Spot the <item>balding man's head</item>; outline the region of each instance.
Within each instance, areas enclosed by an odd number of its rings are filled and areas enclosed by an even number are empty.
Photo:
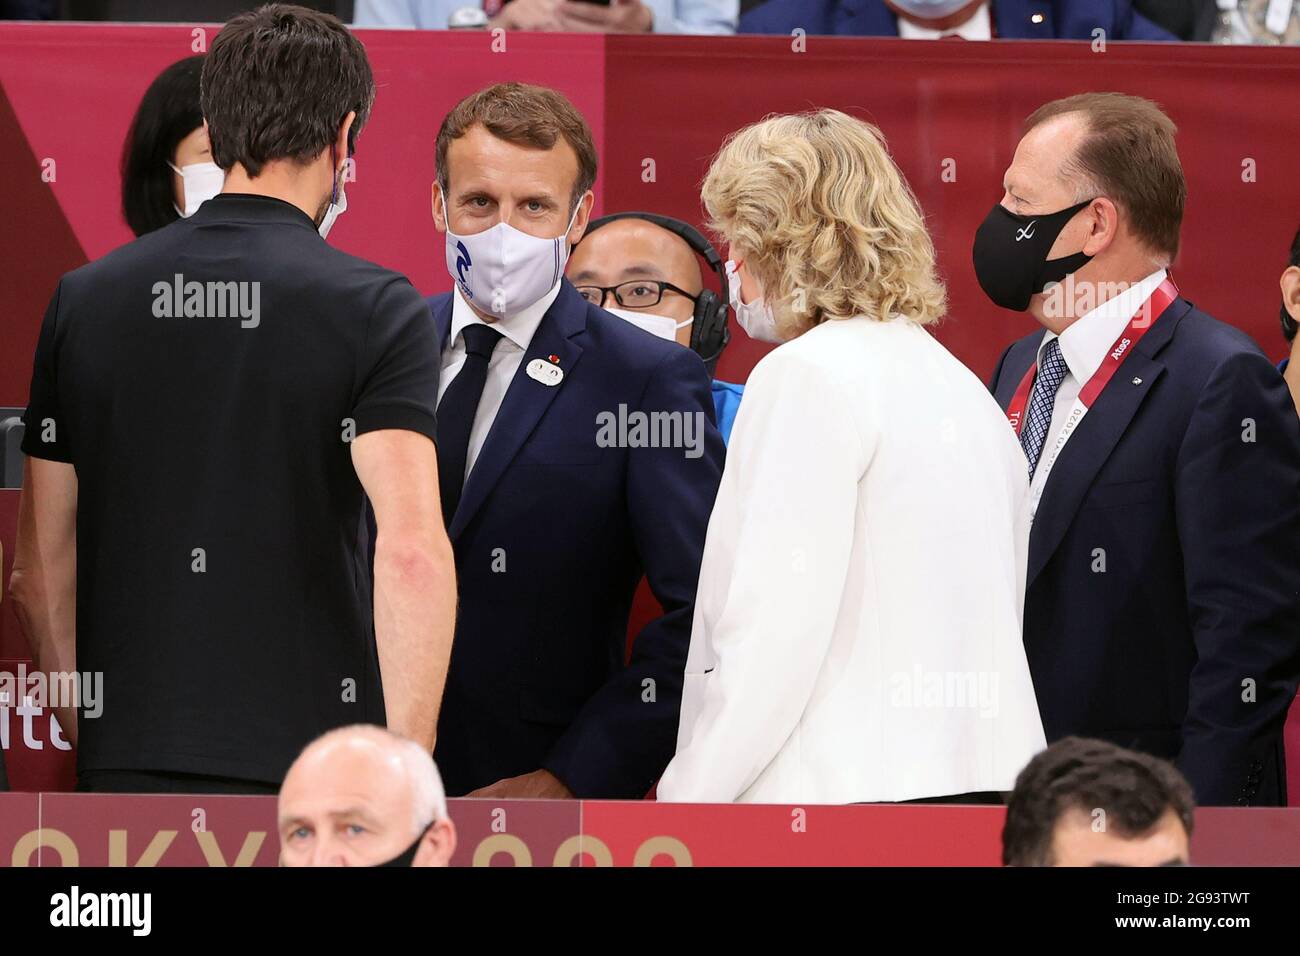
[[[448,817],[443,786],[431,756],[415,743],[376,726],[358,725],[332,730],[308,745],[291,767],[280,790],[278,819],[283,866],[373,866],[397,860],[412,850],[409,866],[446,866],[455,850],[455,830]]]
[[[649,221],[630,218],[607,223],[585,235],[572,252],[566,272],[570,281],[577,287],[611,287],[636,280],[658,280],[667,281],[692,296],[698,296],[703,287],[701,268],[695,252],[681,237]],[[640,309],[633,306],[620,306],[611,295],[602,303],[603,307],[670,317],[677,322],[686,322],[694,315],[695,301],[668,290],[657,304]],[[688,324],[678,329],[676,337],[679,344],[690,345],[692,327]]]

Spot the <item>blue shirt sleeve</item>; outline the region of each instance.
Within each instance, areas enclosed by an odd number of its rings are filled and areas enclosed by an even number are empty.
[[[740,0],[641,0],[654,14],[653,31],[657,33],[708,34],[734,34],[738,27]]]
[[[715,379],[712,383],[712,395],[715,407],[717,426],[725,444],[729,442],[730,433],[739,408],[744,389],[743,385],[723,382]]]

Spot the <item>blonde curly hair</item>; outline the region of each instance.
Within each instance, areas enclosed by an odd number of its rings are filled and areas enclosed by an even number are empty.
[[[877,127],[831,108],[793,115],[773,115],[728,136],[703,181],[702,196],[711,228],[742,254],[748,272],[759,280],[782,335],[789,339],[825,321],[862,315],[883,322],[898,313],[918,324],[936,323],[945,313],[946,293],[936,273],[934,249],[916,198],[889,155],[884,139]]]

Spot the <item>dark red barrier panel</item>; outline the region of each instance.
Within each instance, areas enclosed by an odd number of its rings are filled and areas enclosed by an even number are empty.
[[[769,112],[835,105],[879,123],[927,212],[951,295],[951,319],[938,334],[982,377],[1009,340],[1032,329],[1029,319],[991,308],[975,284],[968,255],[974,230],[995,201],[1024,116],[1047,99],[1085,90],[1121,90],[1157,99],[1177,122],[1190,191],[1182,252],[1174,271],[1187,296],[1220,318],[1246,329],[1275,358],[1283,351],[1276,323],[1277,281],[1290,239],[1300,222],[1300,191],[1290,125],[1277,106],[1300,85],[1300,49],[1111,43],[1102,53],[1081,42],[944,43],[875,39],[810,38],[801,53],[786,38],[612,37],[511,34],[497,53],[488,34],[362,31],[380,85],[373,121],[360,140],[348,211],[332,235],[343,248],[406,273],[429,294],[450,288],[429,213],[434,138],[441,116],[459,97],[494,80],[521,79],[554,85],[570,96],[594,127],[604,166],[597,185],[598,209],[652,208],[699,221],[697,185],[724,134]],[[142,92],[160,69],[212,36],[212,28],[14,24],[0,24],[0,202],[8,227],[0,231],[0,329],[0,404],[25,403],[36,326],[59,273],[110,250],[130,236],[120,218],[117,161],[127,125]],[[721,363],[721,375],[742,381],[764,349],[741,334]]]
[[[1001,808],[949,806],[736,806],[603,802],[452,800],[449,809],[460,836],[453,865],[550,865],[807,866],[997,866],[1000,862]],[[279,856],[273,797],[187,796],[136,797],[57,794],[0,794],[0,865],[87,866],[272,866]],[[1198,865],[1300,865],[1300,810],[1206,809],[1198,811],[1192,853]]]

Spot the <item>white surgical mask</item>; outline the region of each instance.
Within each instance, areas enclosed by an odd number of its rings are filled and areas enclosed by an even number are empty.
[[[221,168],[212,162],[191,163],[179,168],[168,161],[168,166],[182,178],[185,203],[183,210],[173,202],[174,207],[180,216],[187,218],[193,214],[203,202],[219,194],[223,187],[225,174]]]
[[[347,209],[346,191],[340,185],[337,201],[330,204],[325,213],[318,227],[318,231],[322,238],[326,238],[336,221]]]
[[[619,308],[609,308],[605,310],[658,337],[672,341],[676,341],[676,334],[678,330],[693,323],[693,318],[679,322],[671,317],[650,313],[641,312]]]
[[[447,226],[445,245],[447,269],[465,299],[480,310],[504,317],[513,316],[537,302],[560,281],[569,255],[567,236],[576,218],[576,206],[569,224],[559,236],[548,238],[532,236],[503,222],[483,231],[469,235],[457,235]],[[443,208],[448,209],[444,196]]]
[[[771,308],[761,296],[751,303],[744,303],[741,299],[741,283],[736,271],[736,263],[732,260],[727,260],[725,266],[728,282],[730,305],[738,323],[752,339],[779,344],[782,340],[777,330],[775,318]]]

